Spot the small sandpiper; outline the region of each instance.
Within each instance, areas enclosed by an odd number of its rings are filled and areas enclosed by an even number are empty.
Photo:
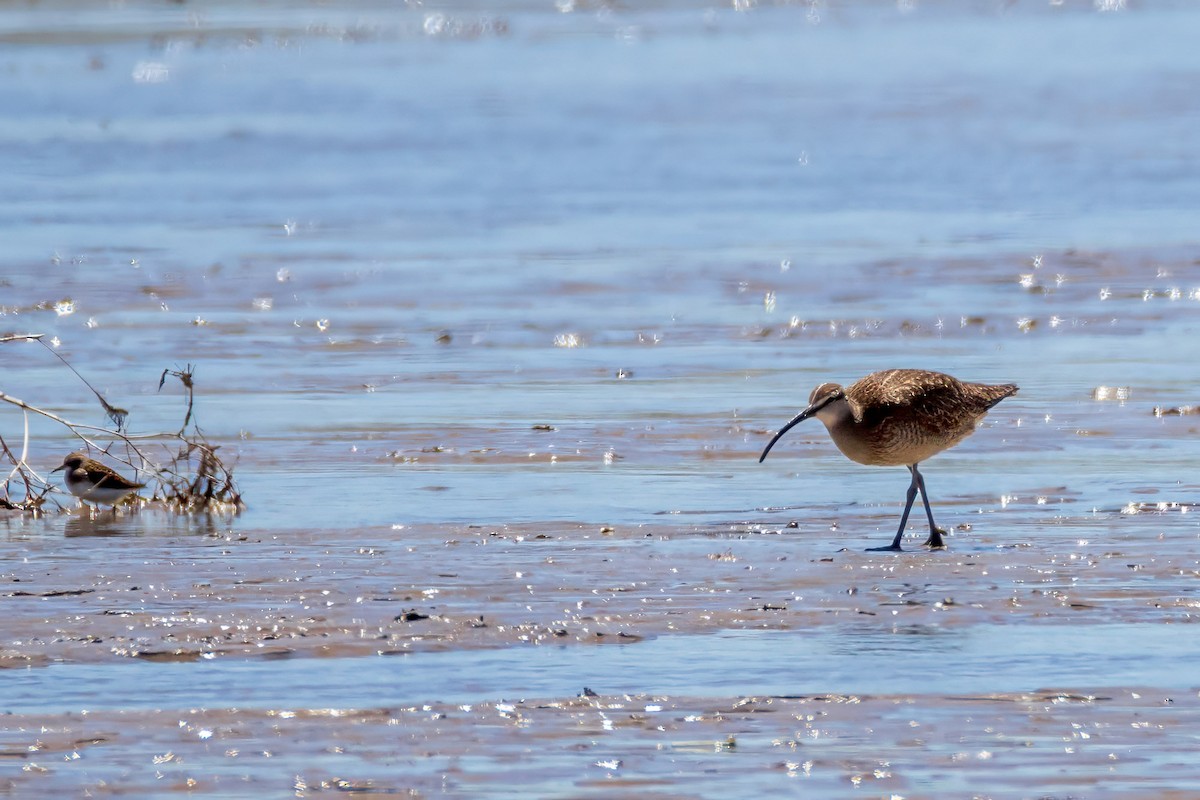
[[[64,477],[64,484],[69,492],[82,500],[97,504],[115,505],[128,495],[145,486],[145,484],[131,481],[99,461],[92,459],[80,452],[73,452],[65,457],[63,463],[52,471],[66,470]]]
[[[973,432],[990,408],[1019,390],[1015,384],[993,385],[963,382],[946,374],[923,370],[899,369],[874,372],[846,388],[834,383],[824,383],[812,391],[807,407],[779,430],[766,446],[759,459],[761,463],[776,442],[794,426],[814,415],[824,424],[838,449],[851,460],[867,465],[906,466],[912,475],[899,528],[891,545],[871,550],[898,551],[916,494],[920,490],[931,530],[925,545],[934,548],[945,548],[941,530],[936,527],[918,463],[959,443]]]

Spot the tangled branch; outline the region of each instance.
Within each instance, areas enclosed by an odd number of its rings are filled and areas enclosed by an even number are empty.
[[[19,456],[0,435],[0,461],[7,461],[12,467],[0,487],[0,508],[39,513],[48,499],[63,508],[52,495],[58,489],[29,464],[29,414],[36,414],[61,425],[82,442],[93,456],[102,454],[147,475],[140,479],[154,487],[150,500],[182,513],[205,511],[235,513],[245,507],[231,467],[218,456],[219,446],[210,443],[195,422],[195,369],[190,363],[183,369],[163,370],[158,386],[161,391],[169,375],[177,378],[185,389],[187,401],[185,416],[178,431],[142,434],[131,434],[125,430],[129,412],[110,403],[62,355],[50,350],[95,396],[115,428],[108,428],[76,423],[1,391],[0,401],[22,409],[24,421],[24,434]],[[1,337],[0,343],[25,340],[42,342],[42,333]],[[162,452],[157,460],[151,457],[152,449]],[[114,452],[114,445],[121,443],[123,452]]]

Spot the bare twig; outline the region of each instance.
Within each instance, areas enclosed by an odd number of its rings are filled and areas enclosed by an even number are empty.
[[[14,466],[4,481],[4,497],[0,501],[3,507],[13,510],[22,508],[26,506],[36,507],[41,505],[42,499],[52,488],[46,484],[36,490],[31,481],[30,472],[23,457],[19,459],[13,454],[6,441],[0,435],[0,450],[13,462]],[[11,496],[8,487],[14,476],[19,475],[25,485],[25,501],[21,504],[15,504],[11,502]]]
[[[42,345],[72,371],[97,398],[101,404],[109,418],[119,431],[123,430],[129,412],[125,409],[114,407],[58,352],[41,340],[41,334],[36,338]]]
[[[180,429],[180,435],[184,432],[191,421],[193,416],[194,396],[194,366],[189,363],[181,370],[175,370],[165,369],[160,377],[159,390],[161,391],[168,375],[178,378],[185,388],[187,397],[187,406],[185,416]]]

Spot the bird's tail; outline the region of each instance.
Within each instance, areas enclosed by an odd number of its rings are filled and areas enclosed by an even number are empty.
[[[972,388],[977,391],[979,396],[983,397],[986,403],[986,408],[990,409],[1004,399],[1017,393],[1019,387],[1014,384],[993,385],[981,384],[975,384]]]

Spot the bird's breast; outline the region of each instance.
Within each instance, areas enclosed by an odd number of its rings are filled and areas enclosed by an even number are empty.
[[[849,420],[827,427],[836,446],[848,458],[858,463],[876,466],[904,466],[919,463],[957,444],[973,431],[974,425],[934,432],[919,424],[908,424],[892,419],[876,425],[871,425]]]

